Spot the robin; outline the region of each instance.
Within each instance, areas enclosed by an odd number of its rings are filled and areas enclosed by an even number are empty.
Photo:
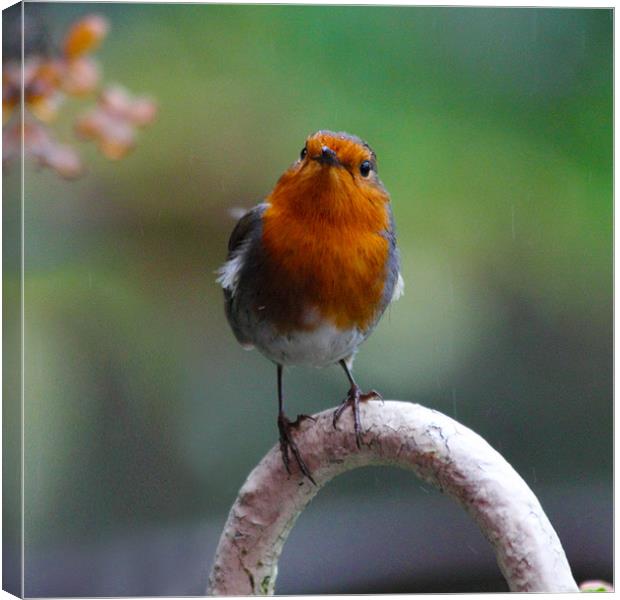
[[[350,385],[349,393],[333,415],[334,428],[346,408],[352,408],[357,447],[361,447],[361,428],[359,403],[374,397],[381,399],[377,391],[362,393],[351,373],[353,359],[358,347],[371,333],[388,305],[402,294],[404,286],[399,270],[399,259],[389,195],[378,176],[375,154],[368,144],[354,135],[321,130],[308,137],[299,157],[280,178],[266,200],[241,216],[229,238],[227,262],[218,270],[218,281],[224,289],[226,316],[237,339],[245,349],[256,348],[277,365],[278,423],[280,447],[285,468],[290,473],[289,449],[303,474],[315,483],[291,433],[308,415],[299,415],[295,422],[287,419],[283,408],[282,375],[284,366],[301,365],[324,367],[337,363],[343,368]]]

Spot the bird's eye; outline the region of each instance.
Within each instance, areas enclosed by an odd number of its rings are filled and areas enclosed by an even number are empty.
[[[306,157],[307,153],[307,148],[305,147],[301,150],[300,155],[300,159],[302,160]]]
[[[363,161],[360,165],[359,170],[360,168],[360,174],[364,177],[368,177],[369,174],[372,168],[370,161]]]

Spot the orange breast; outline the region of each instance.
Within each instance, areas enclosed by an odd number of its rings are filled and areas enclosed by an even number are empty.
[[[372,325],[382,298],[389,247],[388,241],[382,233],[388,228],[388,218],[385,202],[362,202],[359,207],[349,206],[346,219],[329,218],[324,214],[296,210],[293,205],[279,203],[275,201],[263,215],[263,246],[265,257],[261,279],[264,283],[259,300],[266,317],[282,331],[297,329],[311,330],[319,325],[321,319],[328,319],[341,330],[356,326],[363,330]]]

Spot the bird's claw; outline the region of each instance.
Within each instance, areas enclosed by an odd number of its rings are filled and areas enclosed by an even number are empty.
[[[333,427],[338,430],[337,423],[346,408],[350,407],[353,411],[354,423],[354,428],[357,448],[361,448],[362,441],[361,434],[361,423],[359,406],[360,402],[364,402],[373,399],[377,399],[383,402],[383,398],[380,393],[375,390],[363,394],[357,385],[352,385],[345,399],[338,408],[334,411],[333,420]]]
[[[312,422],[316,422],[316,418],[310,415],[304,414],[298,414],[296,420],[294,421],[289,423],[291,427],[298,428],[304,420],[311,420]]]
[[[288,474],[291,475],[290,463],[289,448],[293,455],[301,472],[315,485],[317,485],[309,469],[305,463],[291,433],[292,428],[297,429],[304,420],[309,419],[316,422],[316,419],[308,415],[298,415],[297,419],[291,422],[285,415],[281,414],[278,417],[278,426],[280,437],[280,449],[284,465]]]

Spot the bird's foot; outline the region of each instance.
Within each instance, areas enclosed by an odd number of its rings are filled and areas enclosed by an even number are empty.
[[[359,403],[373,399],[378,399],[383,401],[381,394],[374,390],[367,393],[362,393],[360,389],[357,385],[352,385],[345,399],[338,408],[334,411],[333,420],[333,427],[337,430],[337,422],[346,408],[350,407],[353,411],[354,423],[354,427],[357,447],[361,449],[361,425]]]
[[[301,423],[308,419],[316,422],[316,418],[304,414],[298,415],[296,421],[290,421],[282,412],[278,417],[278,423],[280,447],[283,463],[288,473],[291,474],[290,465],[289,448],[292,453],[298,465],[301,472],[315,485],[317,485],[302,457],[292,435],[292,429],[298,429]]]

